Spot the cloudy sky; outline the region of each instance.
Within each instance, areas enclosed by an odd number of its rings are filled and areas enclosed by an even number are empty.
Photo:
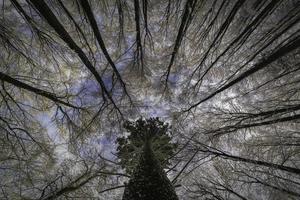
[[[299,163],[299,86],[300,6],[296,0],[269,0],[265,1],[225,0],[203,1],[199,0],[167,1],[160,0],[68,1],[44,0],[0,0],[0,78],[1,82],[0,91],[0,145],[3,150],[0,154],[0,199],[50,199],[56,197],[64,199],[77,197],[83,199],[119,199],[123,191],[122,183],[129,178],[117,162],[115,138],[126,135],[122,126],[125,120],[134,120],[140,118],[159,117],[170,124],[174,142],[178,142],[180,151],[170,162],[175,169],[167,174],[171,180],[179,174],[177,183],[182,186],[175,189],[181,199],[295,199],[300,196]],[[106,192],[102,191],[116,187]]]

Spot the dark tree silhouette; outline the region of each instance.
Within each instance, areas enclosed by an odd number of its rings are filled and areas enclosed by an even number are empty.
[[[142,151],[141,151],[145,143],[145,137],[148,137],[148,134],[151,138],[151,145],[155,156],[162,168],[166,168],[170,165],[169,158],[174,154],[177,147],[177,143],[171,142],[172,138],[172,134],[170,130],[170,126],[162,121],[158,118],[152,118],[146,119],[140,118],[135,121],[127,121],[124,123],[124,127],[127,132],[131,134],[127,136],[117,138],[116,142],[118,146],[117,149],[117,155],[120,160],[121,166],[125,169],[127,173],[131,174],[134,169],[138,163],[138,157],[140,157]]]
[[[161,166],[162,162],[157,159],[157,154],[161,154],[158,151],[154,152],[153,149],[156,140],[164,134],[166,134],[167,129],[169,125],[165,125],[157,118],[151,118],[147,120],[138,119],[136,125],[136,126],[129,125],[125,126],[135,137],[139,137],[141,153],[139,155],[138,163],[134,168],[129,183],[125,187],[123,196],[123,200],[154,200],[158,199],[165,200],[179,200],[175,192],[174,187]],[[166,141],[166,144],[161,144],[164,145],[169,144]],[[137,159],[136,155],[133,159]],[[163,159],[167,159],[166,155]],[[131,154],[132,157],[135,154]]]

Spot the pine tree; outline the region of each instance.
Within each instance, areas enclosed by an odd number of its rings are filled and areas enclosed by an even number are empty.
[[[153,152],[151,145],[151,141],[146,141],[143,148],[139,161],[129,182],[125,189],[123,196],[123,200],[179,200],[175,192],[173,185],[167,177],[165,171],[161,167]]]
[[[142,151],[146,136],[151,137],[151,143],[153,152],[156,158],[163,169],[168,167],[170,163],[168,158],[172,156],[177,147],[176,143],[171,142],[172,139],[170,130],[170,126],[166,123],[162,122],[159,118],[154,118],[144,119],[140,118],[135,121],[127,121],[124,123],[124,127],[129,134],[129,135],[125,137],[121,137],[117,138],[116,142],[118,146],[117,149],[117,155],[120,160],[121,166],[125,169],[127,174],[132,174],[137,165],[139,160],[136,158],[139,158]]]
[[[139,156],[139,158],[136,166],[135,166],[128,184],[126,185],[125,190],[123,196],[123,200],[179,200],[175,192],[174,187],[168,178],[161,164],[164,164],[156,156],[160,153],[154,151],[153,148],[157,140],[158,134],[157,133],[163,129],[164,131],[159,136],[165,135],[168,125],[164,125],[158,118],[151,118],[147,120],[138,119],[136,124],[132,124],[126,127],[130,127],[131,133],[139,135],[139,137],[143,142]],[[137,133],[136,130],[140,130]]]

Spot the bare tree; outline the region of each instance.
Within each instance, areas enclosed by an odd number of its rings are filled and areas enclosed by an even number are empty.
[[[178,199],[297,199],[300,195],[300,171],[299,166],[300,66],[299,60],[300,34],[300,4],[294,0],[268,0],[264,1],[226,0],[203,1],[199,0],[170,1],[152,0],[104,0],[100,1],[88,0],[2,0],[0,4],[0,147],[0,199],[120,199],[129,176],[122,168],[124,164],[117,158],[116,138],[127,136],[122,124],[127,120],[135,120],[139,118],[160,117],[171,125],[172,139],[178,146],[176,152],[164,160],[169,164],[166,173],[174,185]]]

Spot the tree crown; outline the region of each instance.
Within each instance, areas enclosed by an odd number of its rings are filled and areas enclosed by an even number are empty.
[[[128,136],[124,136],[117,138],[116,143],[118,144],[117,151],[117,155],[120,160],[121,166],[125,169],[127,173],[132,174],[133,170],[137,164],[139,156],[146,141],[150,142],[150,144],[157,159],[160,163],[163,168],[167,167],[170,163],[168,158],[173,155],[177,147],[176,143],[172,142],[172,135],[170,129],[170,125],[162,121],[158,118],[152,118],[146,119],[140,118],[135,121],[131,121],[127,120],[124,124],[124,128],[129,134]]]

